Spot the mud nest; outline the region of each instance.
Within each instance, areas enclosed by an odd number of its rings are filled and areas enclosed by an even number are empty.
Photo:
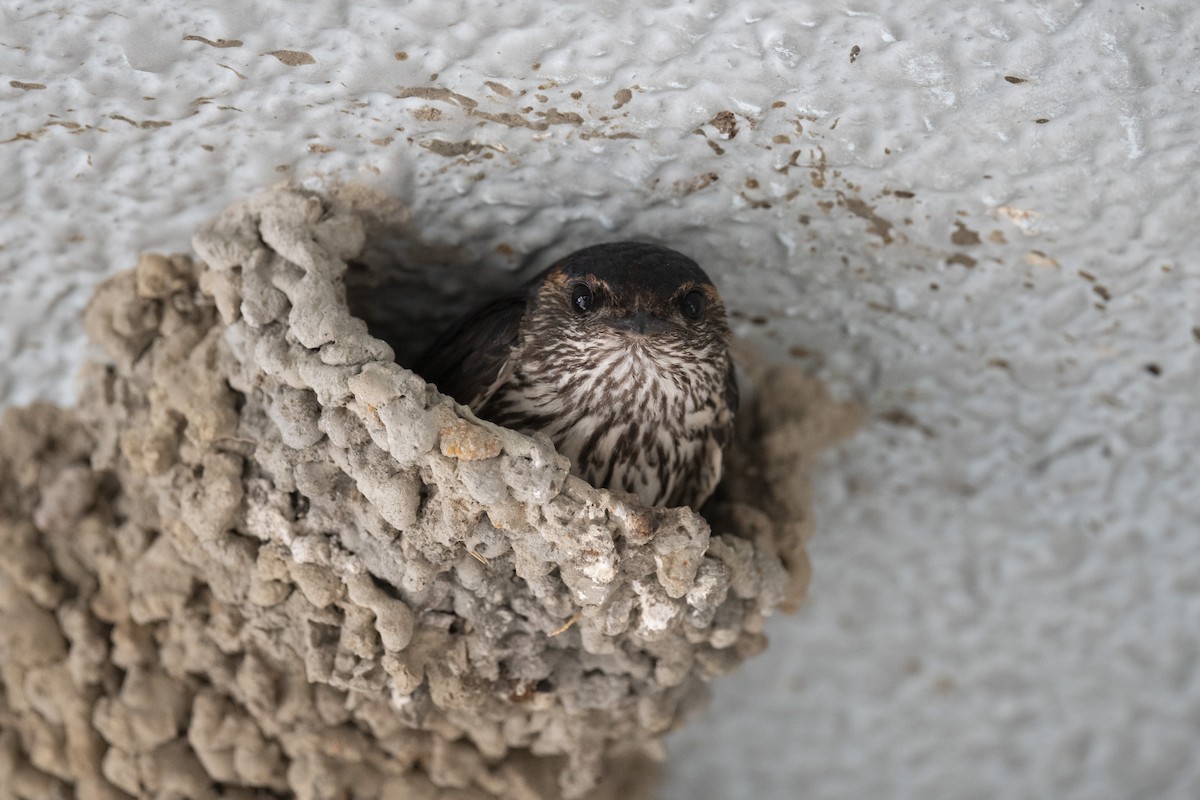
[[[395,267],[371,256],[371,243],[404,234],[402,226],[366,193],[325,196],[280,187],[229,208],[193,239],[199,259],[148,255],[101,286],[86,313],[86,330],[105,355],[84,368],[76,409],[40,405],[7,412],[0,434],[0,796],[20,798],[461,798],[632,797],[646,792],[663,736],[704,699],[704,684],[764,648],[763,617],[801,601],[809,573],[803,546],[811,531],[806,470],[821,448],[853,428],[855,414],[794,370],[754,366],[726,481],[706,512],[642,507],[578,480],[549,443],[482,422],[393,361],[393,349],[347,308],[346,263],[368,277]]]

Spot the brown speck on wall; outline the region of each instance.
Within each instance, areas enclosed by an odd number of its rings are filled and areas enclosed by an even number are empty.
[[[709,122],[718,131],[722,138],[731,139],[737,135],[738,129],[736,118],[734,114],[726,109],[717,113]]]
[[[196,41],[215,48],[233,48],[243,46],[243,41],[235,39],[230,40],[222,39],[211,40],[199,35],[190,34],[183,36],[183,41]]]
[[[315,64],[316,60],[311,54],[302,51],[288,50],[274,50],[266,54],[273,56],[287,66],[299,66]]]
[[[981,240],[979,234],[975,231],[968,228],[959,220],[955,220],[955,231],[951,233],[950,239],[953,244],[960,246],[973,246],[981,244]]]

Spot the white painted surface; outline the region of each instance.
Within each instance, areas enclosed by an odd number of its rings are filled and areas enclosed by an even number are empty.
[[[1200,797],[1200,478],[1200,330],[1200,6],[1190,2],[793,1],[658,3],[420,0],[406,4],[242,2],[56,4],[9,0],[0,15],[0,401],[71,400],[70,378],[85,354],[78,315],[93,285],[146,249],[187,250],[191,230],[230,201],[276,179],[363,181],[412,205],[415,235],[504,270],[528,252],[541,260],[601,238],[654,237],[698,257],[744,317],[736,327],[778,358],[806,351],[801,362],[868,406],[871,424],[825,463],[818,485],[812,600],[798,616],[772,621],[773,648],[717,687],[713,710],[675,737],[666,798]],[[404,86],[445,88],[470,100],[400,98]],[[710,121],[722,110],[734,113],[738,132],[727,140]],[[309,52],[314,63],[290,67],[269,51]],[[438,155],[435,140],[464,144],[465,157]],[[185,36],[242,41],[222,49]]]

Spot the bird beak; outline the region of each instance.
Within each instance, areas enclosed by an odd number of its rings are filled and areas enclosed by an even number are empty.
[[[642,335],[662,333],[678,327],[673,323],[648,313],[645,309],[640,309],[635,314],[608,320],[607,324],[611,327],[618,330]]]

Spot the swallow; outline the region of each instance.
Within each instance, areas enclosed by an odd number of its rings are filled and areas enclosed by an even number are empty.
[[[572,472],[598,488],[630,493],[646,505],[702,507],[721,479],[725,449],[731,440],[739,396],[729,345],[731,335],[722,301],[710,278],[693,260],[668,248],[636,241],[595,245],[569,254],[513,292],[470,312],[444,333],[421,358],[415,370],[443,393],[470,407],[479,418],[528,434],[543,432],[572,463]]]

